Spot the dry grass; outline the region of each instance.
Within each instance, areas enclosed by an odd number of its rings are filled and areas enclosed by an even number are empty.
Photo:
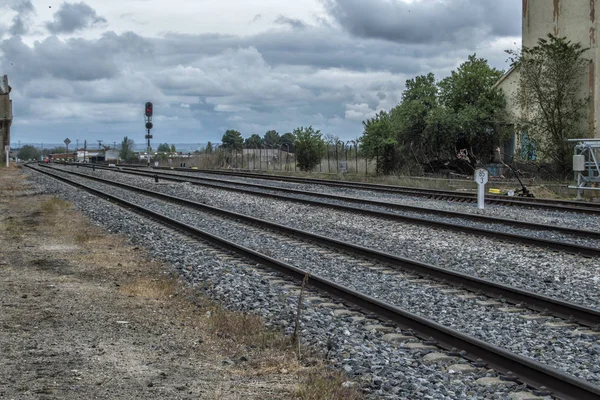
[[[22,226],[16,218],[10,216],[3,221],[2,222],[2,226],[3,224],[5,229],[9,237],[14,240],[21,240],[23,237],[23,231]]]
[[[349,380],[343,373],[327,368],[322,361],[315,362],[314,356],[306,355],[315,366],[303,367],[295,352],[296,348],[291,338],[265,326],[264,321],[258,316],[246,313],[229,311],[188,287],[185,283],[173,276],[159,279],[138,279],[121,287],[121,291],[127,294],[162,301],[174,301],[178,304],[176,319],[182,321],[186,321],[186,325],[202,330],[207,330],[214,340],[226,340],[229,344],[226,355],[232,359],[237,359],[248,354],[249,348],[252,354],[242,368],[238,366],[231,372],[248,377],[265,377],[278,374],[294,374],[298,380],[297,398],[311,400],[356,400],[364,398],[357,388],[344,388],[343,383]]]
[[[365,398],[359,391],[352,387],[344,387],[344,383],[348,381],[347,377],[338,371],[332,370],[324,366],[320,366],[312,368],[300,376],[300,386],[297,394],[299,399],[308,400],[333,400],[331,399],[358,400]]]
[[[561,198],[556,192],[545,186],[541,185],[539,186],[531,187],[527,187],[535,194],[536,198],[557,199]]]
[[[359,398],[359,390],[351,389],[352,396],[341,385],[346,379],[321,367],[303,367],[297,356],[297,348],[289,337],[278,331],[265,326],[264,321],[258,316],[241,312],[232,312],[215,303],[173,273],[164,273],[165,266],[149,260],[145,250],[128,246],[122,237],[105,234],[100,228],[81,223],[81,216],[69,203],[53,197],[44,199],[36,210],[48,224],[46,228],[59,243],[77,243],[80,249],[70,254],[70,260],[76,264],[85,264],[90,267],[78,273],[79,277],[92,277],[104,281],[108,279],[119,283],[119,290],[123,295],[144,299],[157,307],[161,314],[190,334],[195,339],[203,339],[207,347],[219,357],[227,357],[235,361],[247,356],[248,362],[238,363],[230,368],[231,373],[252,379],[281,380],[282,376],[297,384],[298,390],[296,398],[337,400]],[[10,233],[20,234],[23,221],[7,218],[2,223]],[[303,354],[308,359],[308,350],[304,349]]]
[[[54,217],[60,212],[70,208],[70,204],[67,202],[60,199],[56,197],[53,197],[41,203],[40,210],[45,213],[48,218]]]
[[[121,291],[128,295],[150,299],[162,300],[166,300],[171,298],[177,294],[177,290],[178,282],[172,278],[156,279],[144,278],[140,278],[132,282],[124,285],[121,289]]]

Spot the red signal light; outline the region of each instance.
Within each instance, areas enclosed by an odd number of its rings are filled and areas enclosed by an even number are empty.
[[[151,102],[147,102],[145,106],[145,116],[147,117],[151,117],[153,114],[153,105]]]

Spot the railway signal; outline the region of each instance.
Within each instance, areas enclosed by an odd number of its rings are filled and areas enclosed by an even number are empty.
[[[151,147],[150,145],[150,141],[152,138],[150,131],[153,127],[152,119],[153,111],[153,103],[148,101],[145,105],[145,122],[146,120],[145,126],[147,130],[147,135],[144,137],[146,138],[148,142],[147,149],[147,165],[149,168],[150,164],[150,151]]]

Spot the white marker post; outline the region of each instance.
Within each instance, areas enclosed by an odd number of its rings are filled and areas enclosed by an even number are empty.
[[[484,209],[485,186],[488,181],[488,171],[485,169],[476,169],[474,179],[478,186],[478,209]]]

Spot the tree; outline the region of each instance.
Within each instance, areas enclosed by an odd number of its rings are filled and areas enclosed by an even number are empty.
[[[23,145],[19,150],[17,154],[17,157],[22,160],[39,160],[41,156],[41,151],[33,146],[29,145]]]
[[[491,161],[495,148],[507,139],[508,129],[506,128],[508,119],[506,111],[506,102],[503,92],[495,87],[496,82],[504,75],[503,71],[490,67],[488,61],[473,54],[456,71],[452,71],[451,75],[439,83],[439,102],[448,112],[454,114],[456,118],[443,117],[446,123],[454,122],[454,127],[447,126],[449,132],[443,135],[452,143],[443,143],[447,149],[453,144],[456,150],[467,149],[473,167],[477,161],[487,162]],[[434,126],[429,125],[429,137],[437,131],[439,121],[429,121],[436,122]],[[443,137],[436,140],[441,141]]]
[[[167,143],[161,143],[163,144],[159,144],[157,151],[160,152],[169,153],[171,149],[170,145]]]
[[[264,140],[265,144],[270,146],[274,148],[275,147],[279,145],[281,141],[281,138],[278,132],[274,130],[270,130],[266,132],[264,136]]]
[[[283,147],[287,151],[289,146],[289,151],[293,153],[294,151],[294,144],[295,138],[293,133],[288,132],[281,136],[281,143]]]
[[[263,140],[258,134],[254,134],[245,140],[245,144],[247,148],[252,148],[256,149],[262,146]]]
[[[323,144],[322,136],[319,130],[315,130],[310,126],[306,128],[302,127],[295,129],[293,133],[295,137],[294,146],[296,151],[297,165],[303,171],[309,171],[319,164],[321,157],[321,148]]]
[[[244,140],[243,139],[240,132],[233,130],[227,130],[222,138],[222,148],[229,150],[241,150],[243,145]]]
[[[177,152],[176,149],[175,145],[173,143],[170,148],[170,152],[172,153],[176,153]]]
[[[398,162],[403,164],[414,159],[417,164],[421,164],[421,159],[425,157],[426,161],[430,152],[427,146],[425,134],[428,124],[428,118],[431,112],[439,107],[438,98],[438,88],[436,83],[434,74],[430,73],[427,75],[422,75],[406,81],[406,87],[402,94],[402,100],[400,104],[392,109],[390,113],[390,120],[392,129],[398,140],[398,148],[397,152]]]
[[[209,141],[207,144],[205,151],[208,154],[212,154],[213,150],[213,146],[212,142]]]
[[[434,74],[430,73],[427,75],[422,75],[406,81],[406,87],[402,94],[402,100],[400,104],[391,110],[390,115],[392,126],[398,137],[400,144],[412,145],[416,147],[420,147],[423,140],[423,134],[427,127],[427,117],[431,110],[439,106],[437,98],[438,92]]]
[[[397,143],[396,137],[392,129],[390,114],[385,111],[380,111],[376,116],[363,122],[364,132],[360,140],[363,153],[366,158],[377,160],[377,173],[390,173],[395,167],[395,147]]]
[[[121,159],[126,161],[130,160],[134,158],[134,154],[133,150],[134,146],[134,141],[125,136],[122,142],[121,141],[119,156]]]
[[[572,149],[566,139],[585,136],[584,124],[588,99],[581,95],[581,83],[590,62],[582,56],[588,50],[579,43],[573,43],[565,38],[549,34],[547,39],[539,39],[537,45],[531,48],[524,47],[520,52],[508,51],[512,65],[519,72],[521,84],[516,96],[517,103],[525,109],[518,121],[518,128],[526,132],[528,137],[533,139],[543,155],[553,160],[570,172]]]
[[[50,154],[62,154],[66,153],[66,147],[62,147],[61,146],[51,149],[50,150]]]

